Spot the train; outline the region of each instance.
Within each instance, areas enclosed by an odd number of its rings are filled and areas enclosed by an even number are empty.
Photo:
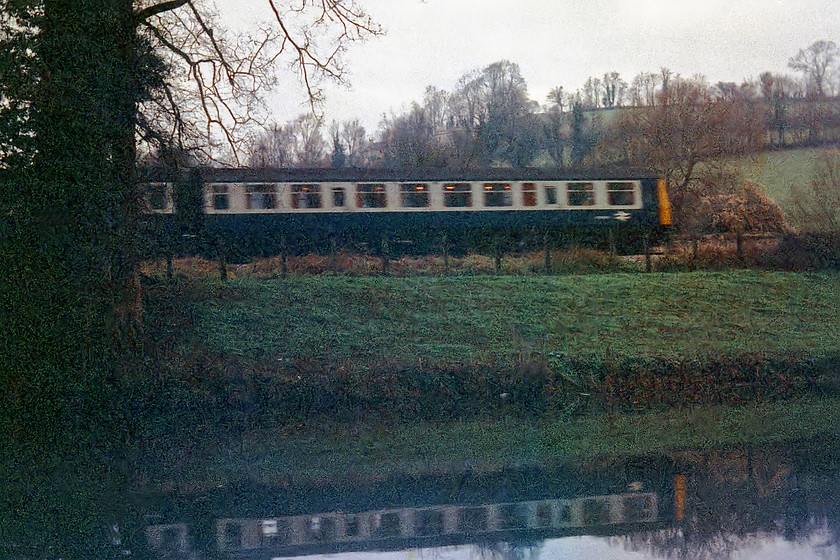
[[[663,496],[657,491],[629,490],[625,493],[486,504],[453,504],[410,507],[394,507],[356,512],[336,511],[281,516],[216,518],[205,530],[209,537],[206,556],[238,558],[269,558],[275,556],[305,556],[313,554],[392,550],[459,545],[505,540],[526,542],[577,535],[618,535],[626,532],[665,527],[674,522],[674,505],[663,502]],[[145,531],[147,549],[157,555],[201,557],[195,548],[194,526],[183,521],[173,522],[152,519]]]
[[[527,169],[497,168],[462,170],[444,169],[236,169],[198,168],[186,173],[171,173],[158,169],[145,170],[143,181],[144,229],[148,256],[193,253],[239,261],[264,256],[324,253],[347,248],[378,253],[413,254],[511,251],[518,248],[551,248],[571,244],[636,254],[665,237],[672,227],[671,208],[665,180],[652,172],[635,169]]]
[[[632,458],[590,471],[570,466],[544,471],[532,469],[512,469],[494,473],[468,473],[403,478],[349,488],[343,485],[303,488],[229,488],[230,502],[209,494],[178,507],[156,509],[157,514],[147,515],[144,533],[146,550],[157,557],[258,559],[285,556],[412,549],[499,542],[532,543],[547,539],[584,535],[612,536],[667,527],[680,523],[685,515],[686,475],[670,458],[650,455],[642,462]]]

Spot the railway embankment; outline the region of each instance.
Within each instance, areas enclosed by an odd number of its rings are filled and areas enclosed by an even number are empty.
[[[489,470],[584,454],[670,450],[701,445],[738,445],[833,436],[840,421],[840,325],[836,319],[840,277],[835,273],[793,273],[732,270],[720,272],[538,276],[391,277],[295,276],[274,279],[157,281],[148,283],[146,373],[133,381],[144,421],[137,452],[151,468],[144,475],[149,484],[210,484],[232,478],[315,480],[377,476],[402,472],[443,472],[464,467]]]

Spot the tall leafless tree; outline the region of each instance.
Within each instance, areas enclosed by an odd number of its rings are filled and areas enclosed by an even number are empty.
[[[604,92],[603,101],[604,106],[610,108],[623,105],[625,95],[628,88],[627,82],[623,80],[618,72],[613,71],[604,74],[602,83]]]
[[[366,163],[365,159],[367,150],[369,143],[366,131],[358,119],[352,119],[341,124],[340,140],[346,151],[346,165],[350,167],[363,167]]]
[[[630,87],[630,101],[633,106],[655,106],[657,89],[662,82],[660,74],[649,72],[643,72],[634,77]]]
[[[789,67],[803,74],[813,88],[815,96],[819,99],[825,98],[827,94],[834,94],[836,90],[835,84],[829,82],[836,70],[835,65],[840,55],[840,51],[833,41],[820,40],[815,42],[806,49],[801,50],[789,60]]]

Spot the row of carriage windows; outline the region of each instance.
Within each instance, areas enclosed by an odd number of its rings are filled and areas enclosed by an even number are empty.
[[[331,197],[331,206],[335,208],[346,208],[349,202],[346,187],[325,187],[319,184],[292,184],[290,192],[292,209],[322,209],[326,197]],[[270,210],[278,207],[278,196],[274,185],[260,184],[246,184],[246,208],[250,210]],[[443,207],[448,208],[471,208],[476,203],[471,183],[449,183],[443,185]],[[386,208],[388,200],[385,183],[357,184],[355,206],[359,208]],[[481,194],[483,206],[494,208],[514,206],[512,183],[484,183]],[[425,208],[431,205],[429,184],[419,183],[402,183],[399,192],[399,204],[405,208]],[[585,207],[595,205],[595,190],[593,182],[568,182],[566,186],[567,202],[570,207]],[[632,206],[637,201],[633,182],[607,182],[607,204],[614,206]],[[211,203],[214,210],[230,210],[230,196],[228,184],[212,185]],[[524,182],[521,187],[522,205],[526,207],[537,207],[537,184]],[[544,185],[545,205],[557,205],[559,199],[558,186]],[[157,195],[152,202],[153,210],[164,204]]]
[[[613,523],[631,523],[653,521],[658,517],[657,501],[654,493],[612,497],[588,497],[570,501],[554,500],[526,503],[510,503],[491,506],[476,505],[453,508],[424,508],[368,512],[357,514],[314,515],[303,518],[280,518],[257,520],[224,520],[221,524],[221,549],[256,548],[298,543],[316,543],[360,539],[383,539],[399,537],[431,537],[448,533],[475,533],[559,527],[586,527],[607,525]]]

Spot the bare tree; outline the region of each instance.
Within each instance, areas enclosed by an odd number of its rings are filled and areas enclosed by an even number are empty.
[[[559,113],[563,113],[566,106],[566,94],[562,86],[558,86],[551,89],[546,99],[550,111],[555,111]]]
[[[789,200],[791,217],[796,225],[801,231],[819,233],[840,232],[840,154],[835,149],[822,153],[818,160],[815,173],[810,183],[798,183],[792,186],[792,191]]]
[[[776,145],[783,147],[786,143],[786,131],[792,127],[790,111],[790,103],[794,98],[801,97],[803,93],[801,83],[789,76],[764,72],[759,77],[759,92],[769,107],[768,122],[768,129],[776,131]]]
[[[625,94],[628,88],[628,84],[621,78],[618,72],[613,71],[604,74],[603,81],[603,89],[604,93],[603,102],[604,106],[610,108],[620,106],[623,104]]]
[[[435,139],[433,126],[427,116],[426,111],[421,105],[414,103],[409,111],[402,115],[382,118],[381,131],[381,138],[384,146],[385,156],[384,162],[386,166],[395,167],[441,167],[447,165],[447,155],[445,147]]]
[[[715,96],[712,88],[702,79],[686,79],[677,76],[669,78],[669,87],[660,93],[656,106],[632,111],[622,115],[621,133],[612,135],[614,144],[611,151],[620,153],[632,163],[643,164],[659,171],[669,182],[677,211],[687,209],[690,201],[709,193],[721,185],[708,177],[730,175],[717,168],[725,165],[724,156],[753,152],[763,148],[765,140],[765,119],[762,107],[742,98],[726,99]]]
[[[433,86],[427,86],[424,94],[423,103],[423,107],[430,125],[436,133],[441,132],[446,129],[449,123],[449,92],[439,89]]]
[[[660,74],[648,72],[642,72],[633,79],[630,89],[631,104],[635,106],[654,106],[656,101],[657,88],[662,82],[662,78]]]
[[[543,117],[541,143],[546,152],[556,166],[562,167],[566,164],[565,155],[566,149],[569,143],[569,127],[567,121],[567,115],[560,112],[556,109],[548,111]]]
[[[583,89],[583,102],[584,108],[600,108],[602,98],[601,91],[601,80],[596,77],[589,77],[585,83]]]
[[[738,85],[734,82],[718,82],[715,86],[718,95],[723,99],[727,100],[731,100],[735,98],[738,92]]]
[[[293,146],[294,164],[299,167],[318,167],[326,164],[324,159],[326,148],[326,142],[322,133],[322,120],[310,112],[300,116],[291,123],[290,136]]]
[[[341,127],[340,139],[346,151],[347,165],[351,167],[361,167],[365,165],[365,153],[369,144],[367,135],[365,129],[357,118],[343,123]]]
[[[37,54],[37,63],[24,75],[29,84],[17,90],[15,102],[0,101],[0,113],[20,101],[27,109],[31,126],[25,135],[38,144],[32,152],[39,179],[46,183],[69,179],[79,191],[68,198],[88,201],[73,218],[90,225],[89,232],[99,231],[94,241],[80,240],[69,245],[88,248],[93,253],[79,258],[102,269],[90,275],[103,279],[102,296],[113,300],[111,324],[140,323],[140,296],[136,239],[141,206],[136,167],[138,152],[177,153],[191,151],[196,159],[238,161],[252,129],[265,119],[261,96],[276,83],[276,69],[287,64],[296,70],[313,107],[321,101],[324,80],[343,80],[342,55],[350,43],[381,32],[353,0],[297,0],[284,6],[277,0],[265,0],[275,16],[246,37],[227,34],[215,14],[200,0],[37,0],[14,2],[0,0],[3,12],[15,15],[0,21],[1,34],[18,28],[34,30],[27,39],[29,50]],[[72,167],[77,178],[57,177],[55,169]],[[66,212],[66,205],[56,198],[56,213]],[[94,187],[90,177],[102,178]],[[18,199],[17,204],[40,203]]]
[[[840,53],[837,46],[833,41],[820,40],[815,42],[806,49],[800,50],[798,54],[789,60],[789,67],[803,74],[814,89],[815,96],[819,99],[825,98],[827,93],[834,93],[834,84],[827,83],[835,69],[835,63]]]
[[[290,144],[288,140],[288,131],[286,126],[279,126],[275,125],[265,132],[257,138],[251,150],[251,155],[249,165],[255,168],[269,168],[273,167],[277,168],[290,166],[292,161],[292,156]]]
[[[326,164],[325,156],[327,145],[322,133],[322,120],[311,113],[306,113],[280,127],[276,125],[259,137],[251,150],[251,165],[255,167],[319,167]]]
[[[454,134],[453,144],[457,160],[465,164],[487,164],[494,160],[522,163],[533,156],[538,128],[532,119],[537,105],[528,99],[527,85],[517,65],[509,61],[503,60],[462,76],[449,99],[449,108],[454,126],[459,128],[460,134]]]

